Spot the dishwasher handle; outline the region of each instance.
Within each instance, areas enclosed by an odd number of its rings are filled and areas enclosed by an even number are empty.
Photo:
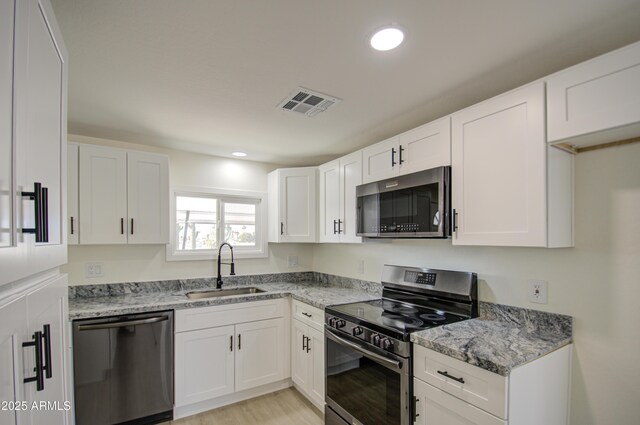
[[[87,325],[79,325],[78,328],[79,331],[95,330],[106,329],[118,328],[132,326],[150,324],[169,320],[169,316],[157,316],[159,317],[154,317],[142,319],[126,321],[118,322],[103,323]]]

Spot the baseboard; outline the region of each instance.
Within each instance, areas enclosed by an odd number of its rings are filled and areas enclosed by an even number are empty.
[[[185,406],[174,407],[174,419],[179,419],[242,401],[291,387],[293,384],[290,378],[284,380],[243,391],[237,392],[224,396],[213,399],[200,402]]]

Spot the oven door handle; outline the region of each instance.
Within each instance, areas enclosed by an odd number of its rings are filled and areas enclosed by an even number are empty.
[[[365,356],[391,367],[399,371],[402,369],[402,363],[399,361],[393,360],[368,350],[355,343],[354,343],[336,335],[336,334],[329,330],[325,328],[325,332],[329,338],[337,342],[345,345],[357,351]]]

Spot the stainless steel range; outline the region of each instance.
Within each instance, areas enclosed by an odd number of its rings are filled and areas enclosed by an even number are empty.
[[[359,424],[366,425],[409,425],[412,421],[412,370],[410,333],[477,317],[477,277],[474,273],[385,265],[382,278],[383,290],[382,299],[327,307],[325,311],[325,354],[326,396],[325,425]]]

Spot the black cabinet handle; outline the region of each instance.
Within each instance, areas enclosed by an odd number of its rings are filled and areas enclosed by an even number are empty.
[[[457,209],[453,209],[453,223],[452,228],[453,226],[453,230],[455,233],[458,229],[458,227],[457,220],[458,214],[456,210]]]
[[[31,228],[25,228],[21,229],[21,232],[27,234],[35,234],[36,241],[37,243],[48,242],[48,189],[43,187],[41,183],[34,182],[34,192],[21,192],[21,197],[26,197],[34,201],[35,227]]]
[[[333,234],[335,235],[337,232],[336,228],[337,224],[337,220],[333,220]]]
[[[121,226],[121,234],[124,235],[124,218],[121,218],[120,224]]]
[[[233,349],[233,335],[231,335],[230,338],[230,343],[229,348],[232,353]]]
[[[47,379],[51,379],[53,375],[52,366],[51,343],[51,335],[50,324],[43,325],[44,352],[44,363],[43,368],[45,371],[45,376]]]
[[[284,233],[284,224],[285,223],[281,222],[281,227],[280,225],[281,229],[281,235],[285,234]]]
[[[342,220],[338,220],[338,234],[342,234],[342,228],[341,230]]]
[[[396,152],[395,148],[392,148],[391,153],[392,153],[391,158],[391,162],[393,168],[396,164],[395,157]]]
[[[22,347],[35,347],[35,366],[34,370],[36,374],[35,377],[24,378],[23,381],[25,383],[36,382],[36,387],[37,391],[44,391],[44,383],[43,366],[42,357],[43,353],[42,338],[42,331],[38,331],[33,334],[33,340],[29,342],[22,343]]]
[[[135,219],[131,218],[131,235],[135,234],[134,233],[134,220]]]
[[[303,334],[302,349],[303,351],[307,350],[307,337],[304,335]]]
[[[74,216],[70,217],[70,234],[73,235],[74,233],[74,217],[72,217]]]
[[[307,342],[306,352],[309,353],[311,350],[310,343],[310,339],[311,338],[307,337],[306,336]]]
[[[241,334],[238,334],[238,350],[242,349],[241,348]]]
[[[464,379],[462,378],[455,377],[451,375],[446,371],[443,371],[437,370],[437,373],[460,383],[463,384],[465,383]]]
[[[312,316],[312,315],[305,312],[302,312],[301,314],[309,318],[313,317]]]
[[[401,144],[399,147],[399,163],[400,165],[403,164],[404,161],[402,157],[402,154],[405,149],[404,149]]]
[[[413,399],[413,418],[412,422],[414,422],[416,421],[418,416],[420,416],[418,412],[417,411],[417,404],[419,401],[419,399],[418,398],[414,396]]]

